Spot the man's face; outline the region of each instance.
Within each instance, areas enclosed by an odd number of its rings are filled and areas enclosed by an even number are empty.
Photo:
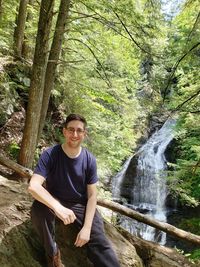
[[[77,148],[80,147],[80,146],[83,141],[85,137],[86,133],[84,126],[84,123],[80,121],[76,120],[73,120],[68,123],[66,128],[63,128],[63,133],[67,143],[69,147],[73,148]]]

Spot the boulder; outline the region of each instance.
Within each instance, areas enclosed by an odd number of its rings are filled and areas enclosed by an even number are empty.
[[[0,176],[0,188],[1,192],[0,205],[0,267],[15,267],[13,266],[21,267],[37,267],[46,266],[45,256],[44,251],[39,241],[37,236],[32,227],[30,220],[30,214],[29,214],[32,198],[27,193],[27,184],[12,181]],[[60,248],[63,261],[68,267],[91,267],[93,266],[88,260],[86,256],[86,248],[77,248],[73,245],[77,234],[76,228],[72,225],[65,226],[60,220],[57,220],[56,227],[57,237],[57,241]],[[105,231],[113,247],[117,254],[122,267],[142,267],[144,266],[133,245],[123,237],[115,227],[109,223],[105,221]]]

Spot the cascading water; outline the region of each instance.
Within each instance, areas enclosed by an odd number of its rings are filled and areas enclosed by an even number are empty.
[[[130,207],[144,213],[149,216],[153,217],[158,220],[165,222],[166,220],[166,213],[165,202],[167,194],[166,181],[166,175],[164,171],[167,167],[167,165],[164,153],[168,145],[173,138],[174,137],[173,128],[175,121],[171,119],[165,122],[165,123],[160,130],[153,134],[151,138],[142,146],[138,152],[139,156],[138,155],[137,174],[134,178],[134,183],[132,196],[131,203]],[[131,220],[123,218],[121,221],[121,225],[131,232],[147,240],[155,241],[161,244],[166,244],[166,234],[147,225]],[[124,168],[123,170],[124,174],[125,172]],[[122,177],[119,178],[122,180]]]

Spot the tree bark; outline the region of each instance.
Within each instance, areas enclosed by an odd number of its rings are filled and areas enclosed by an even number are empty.
[[[63,40],[65,31],[66,29],[67,22],[71,0],[61,0],[59,10],[59,12],[55,29],[55,31],[52,43],[48,61],[46,73],[45,78],[44,89],[44,93],[43,97],[41,114],[39,127],[38,136],[38,140],[40,138],[44,124],[48,108],[49,101],[51,92],[53,88],[54,84],[55,77],[57,65],[58,63],[62,45]]]
[[[26,167],[32,167],[33,162],[34,158],[34,154],[37,144],[37,140],[42,104],[44,85],[44,81],[47,62],[48,54],[49,43],[49,39],[53,15],[54,0],[42,0],[41,4],[36,43],[32,72],[29,94],[28,106],[26,114],[25,127],[23,133],[23,137],[18,162],[22,165]]]
[[[0,23],[2,19],[3,7],[3,0],[0,0]]]
[[[24,34],[24,39],[23,41],[21,54],[23,58],[28,58],[31,53],[31,49],[29,44],[28,39],[26,34]],[[26,22],[29,22],[32,18],[33,17],[31,11],[30,13],[30,9],[29,11],[28,9]],[[34,2],[34,0],[29,0],[28,3],[29,6],[32,6]],[[26,33],[26,30],[25,31]]]
[[[119,213],[133,219],[144,223],[161,230],[167,233],[187,241],[195,244],[200,245],[200,236],[191,233],[175,227],[167,223],[161,222],[154,219],[148,216],[144,215],[140,213],[117,203],[103,199],[98,198],[97,204],[100,206],[105,207],[111,210]],[[19,164],[17,164],[13,161],[1,156],[0,157],[0,164],[1,164],[19,173],[23,176],[28,178],[28,180],[31,176],[33,172],[29,169],[24,167]]]
[[[14,35],[14,49],[15,57],[20,58],[22,55],[22,47],[24,39],[24,35],[26,19],[27,15],[27,8],[28,0],[21,0],[20,2],[18,15],[17,18],[17,24],[15,28]]]
[[[27,168],[22,166],[19,164],[8,158],[6,158],[0,155],[0,164],[1,164],[6,167],[10,169],[11,169],[16,172],[21,176],[27,179],[30,179],[31,175],[32,177],[33,171]]]

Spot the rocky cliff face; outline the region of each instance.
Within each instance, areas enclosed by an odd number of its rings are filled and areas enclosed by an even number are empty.
[[[0,267],[45,267],[46,265],[43,248],[41,246],[31,224],[29,212],[32,199],[27,193],[27,184],[12,181],[0,176]],[[160,246],[137,238],[135,239],[125,231],[120,231],[110,224],[105,221],[105,231],[115,250],[119,258],[121,267],[143,267],[147,266],[154,267],[192,267],[196,266],[188,262],[186,258],[178,254],[175,250],[169,249],[164,249]],[[57,241],[61,250],[63,261],[68,267],[92,267],[92,264],[87,260],[85,248],[75,248],[73,244],[77,233],[73,225],[66,226],[59,221],[57,223]]]

